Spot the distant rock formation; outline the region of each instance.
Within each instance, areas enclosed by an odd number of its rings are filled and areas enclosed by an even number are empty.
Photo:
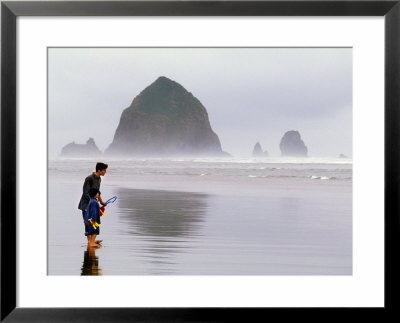
[[[307,157],[308,154],[308,150],[303,141],[301,138],[300,133],[297,131],[289,131],[284,134],[284,135],[281,140],[280,144],[281,156],[305,157]]]
[[[97,147],[93,138],[89,138],[86,143],[87,144],[77,144],[74,142],[68,144],[62,148],[61,155],[63,157],[93,157],[101,155],[102,153]]]
[[[340,153],[339,158],[344,158],[344,159],[348,158],[346,155],[342,154],[341,155]]]
[[[123,111],[112,142],[106,150],[105,154],[115,155],[142,156],[172,156],[176,155],[187,156],[197,155],[216,156],[229,156],[222,151],[219,138],[212,129],[209,120],[207,111],[200,101],[179,84],[165,77],[160,77],[136,96],[130,106]]]
[[[258,142],[257,142],[253,150],[252,156],[255,157],[268,157],[269,155],[268,151],[263,151],[260,143]]]

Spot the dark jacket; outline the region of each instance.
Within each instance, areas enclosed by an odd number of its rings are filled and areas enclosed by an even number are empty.
[[[86,177],[83,186],[83,193],[78,206],[78,209],[83,210],[87,210],[90,200],[89,192],[90,188],[96,188],[100,191],[101,178],[93,173],[92,174]]]

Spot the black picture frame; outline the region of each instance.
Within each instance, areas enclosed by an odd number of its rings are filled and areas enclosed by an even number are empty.
[[[303,1],[263,1],[100,1],[45,1],[41,2],[29,1],[5,1],[1,3],[1,211],[1,321],[10,322],[131,322],[250,322],[262,320],[273,319],[278,315],[279,320],[288,319],[287,315],[319,321],[328,317],[334,319],[352,319],[351,314],[361,315],[371,319],[385,320],[383,316],[393,315],[397,311],[399,296],[399,267],[397,259],[399,252],[399,230],[400,226],[399,207],[400,151],[399,147],[400,105],[400,0],[390,1],[385,0],[373,1],[333,1],[325,0]],[[17,239],[16,232],[17,170],[16,141],[17,137],[16,66],[16,19],[20,16],[383,16],[385,20],[385,193],[385,304],[383,308],[136,308],[98,308],[94,310],[82,308],[16,308],[17,294],[17,265],[16,261]]]

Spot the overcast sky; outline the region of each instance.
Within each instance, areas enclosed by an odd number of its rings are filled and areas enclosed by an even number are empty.
[[[279,143],[284,133],[289,130],[299,131],[311,157],[337,157],[340,153],[352,157],[352,50],[348,48],[51,48],[48,57],[49,74],[48,85],[49,154],[52,159],[60,154],[62,147],[71,142],[84,143],[92,136],[100,150],[104,151],[112,141],[122,112],[142,90],[161,76],[165,76],[179,83],[201,101],[207,110],[212,128],[219,137],[223,150],[235,156],[249,157],[257,141],[272,156],[280,156]]]

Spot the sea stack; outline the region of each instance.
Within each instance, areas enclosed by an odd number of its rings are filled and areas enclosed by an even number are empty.
[[[257,142],[253,150],[252,156],[255,157],[268,157],[268,151],[263,151],[260,143],[258,142]]]
[[[216,133],[212,130],[206,109],[199,100],[178,83],[162,76],[146,88],[138,95],[134,99],[130,106],[123,111],[112,142],[105,152],[106,154],[124,156],[194,156],[224,156],[229,155],[222,151],[220,141]]]
[[[95,157],[101,155],[102,153],[98,148],[93,138],[89,138],[86,143],[87,144],[77,144],[74,142],[72,142],[63,147],[61,152],[61,156],[64,157]]]
[[[295,131],[291,130],[293,131],[287,131],[282,138],[280,144],[281,156],[286,157],[307,157],[308,153],[308,150],[303,141],[299,132]]]

